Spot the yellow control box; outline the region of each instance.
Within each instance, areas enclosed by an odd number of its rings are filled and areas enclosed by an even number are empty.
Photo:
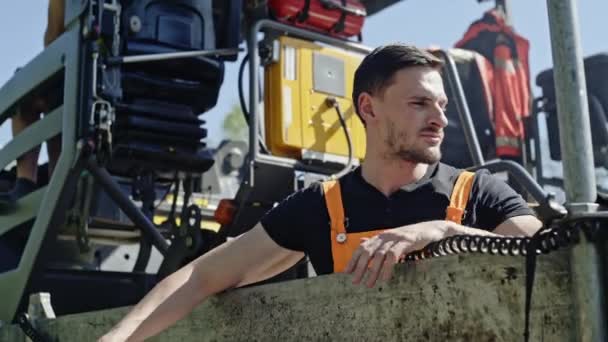
[[[264,91],[264,113],[266,144],[273,155],[301,159],[311,155],[325,154],[330,155],[348,156],[348,146],[346,136],[335,108],[330,106],[326,101],[329,96],[336,99],[342,112],[351,137],[354,158],[363,159],[365,151],[365,133],[364,128],[354,109],[351,99],[354,73],[364,56],[346,51],[342,49],[318,44],[308,41],[283,36],[278,39],[279,46],[278,61],[265,66]]]

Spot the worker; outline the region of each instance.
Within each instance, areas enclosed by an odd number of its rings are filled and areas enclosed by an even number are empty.
[[[8,206],[12,205],[20,198],[33,191],[37,188],[38,176],[38,160],[40,149],[40,145],[24,154],[17,159],[16,181],[12,190],[8,192],[0,193],[0,206]],[[50,109],[48,104],[55,101],[39,95],[19,105],[19,110],[17,114],[12,117],[12,128],[13,136],[16,136],[39,119],[42,112],[48,113]],[[65,0],[49,0],[47,20],[47,26],[44,37],[44,45],[45,49],[49,45],[64,32],[64,12]],[[48,168],[49,178],[52,173],[58,159],[61,148],[61,140],[59,135],[50,139],[47,143],[48,159]]]
[[[440,71],[443,62],[426,51],[399,43],[377,48],[363,59],[354,76],[353,99],[356,111],[365,126],[366,138],[366,156],[361,166],[338,180],[318,183],[291,195],[269,211],[251,230],[203,255],[164,279],[150,292],[109,332],[100,341],[139,341],[157,334],[185,316],[206,298],[219,292],[264,280],[286,270],[307,255],[318,275],[340,272],[351,274],[353,283],[373,287],[377,282],[390,280],[395,265],[406,255],[434,241],[459,234],[530,236],[543,226],[521,197],[504,183],[485,171],[466,173],[441,163],[440,146],[447,120],[444,112],[448,101],[445,94]]]

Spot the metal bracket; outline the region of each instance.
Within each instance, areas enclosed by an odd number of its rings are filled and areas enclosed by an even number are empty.
[[[123,194],[121,189],[107,171],[99,166],[94,158],[90,158],[87,162],[86,168],[90,171],[94,178],[102,187],[121,209],[131,220],[138,227],[142,230],[142,233],[147,234],[154,246],[158,249],[160,253],[164,255],[169,247],[164,238],[153,223],[136,207],[128,197]]]
[[[112,150],[112,125],[115,119],[115,108],[107,101],[100,99],[92,103],[90,121],[91,126],[96,127],[96,134],[95,143],[97,151],[97,154],[110,157]]]
[[[93,185],[92,177],[86,174],[81,174],[76,189],[74,204],[67,214],[66,222],[65,226],[68,231],[75,234],[78,245],[81,252],[88,252],[90,249],[90,244],[88,230],[89,216]]]
[[[589,203],[581,202],[579,203],[566,203],[565,206],[567,209],[569,218],[570,217],[574,217],[584,215],[584,214],[595,213],[597,212],[599,208],[599,204],[595,203]]]
[[[172,239],[171,244],[167,252],[158,272],[159,279],[162,279],[181,267],[184,262],[191,258],[196,256],[197,252],[200,250],[203,243],[201,233],[201,223],[202,217],[200,208],[194,204],[182,209],[180,225]]]
[[[46,292],[41,292],[30,295],[29,299],[28,314],[34,318],[55,319],[56,317],[54,310],[51,304],[51,297],[50,293]]]

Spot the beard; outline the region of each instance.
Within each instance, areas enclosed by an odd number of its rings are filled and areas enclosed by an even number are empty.
[[[392,123],[388,123],[387,128],[386,146],[388,147],[388,156],[392,159],[398,159],[404,161],[417,163],[432,164],[438,162],[441,158],[440,144],[436,146],[416,147],[415,144],[406,145],[402,142],[409,140],[407,138],[407,134],[403,132],[398,133],[395,127]]]

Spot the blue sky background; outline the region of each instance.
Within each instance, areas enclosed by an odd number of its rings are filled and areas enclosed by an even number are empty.
[[[367,19],[363,32],[364,43],[372,47],[389,42],[400,41],[422,46],[438,45],[444,48],[450,47],[461,38],[470,23],[481,17],[483,12],[494,5],[490,3],[478,4],[476,0],[404,0]],[[39,0],[10,0],[2,2],[0,13],[0,84],[4,84],[12,75],[17,67],[24,65],[42,50],[46,21],[47,1]],[[511,0],[512,21],[516,31],[531,41],[530,67],[533,78],[541,71],[552,66],[551,47],[545,0]],[[581,40],[584,56],[604,51],[608,52],[608,40],[605,35],[608,10],[608,1],[600,0],[580,0],[578,4],[579,24]],[[233,104],[238,103],[237,84],[238,62],[227,64],[227,73],[220,94],[220,99],[217,106],[203,116],[207,122],[211,144],[218,143],[221,139],[221,121]],[[6,122],[0,129],[0,144],[5,144],[10,138],[10,123]],[[539,90],[533,85],[533,92],[538,96]]]

